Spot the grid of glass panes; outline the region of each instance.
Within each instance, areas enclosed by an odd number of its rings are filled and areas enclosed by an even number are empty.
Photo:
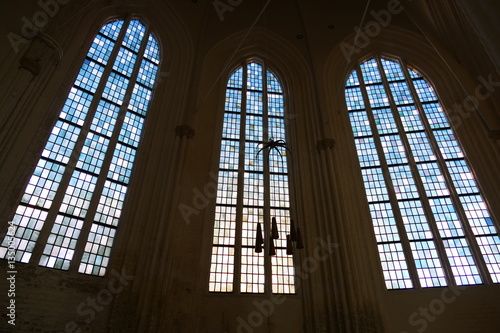
[[[40,158],[13,219],[17,226],[16,237],[17,241],[16,260],[28,262],[49,212],[57,209],[51,230],[39,261],[40,266],[69,270],[79,238],[88,237],[78,272],[97,275],[104,275],[109,259],[111,247],[121,213],[134,159],[139,142],[159,63],[159,47],[152,34],[145,38],[146,28],[138,19],[127,22],[117,20],[104,25],[95,37]],[[129,84],[134,84],[128,108],[121,110]],[[99,200],[92,223],[88,210],[93,200]],[[100,197],[95,192],[99,177],[106,177]],[[71,174],[67,187],[58,189],[65,172]],[[79,236],[86,220],[91,224],[88,235]],[[58,191],[64,191],[61,201],[52,206],[53,200]],[[123,123],[118,133],[117,125],[120,113],[125,113]],[[74,166],[68,166],[71,155],[79,156]],[[104,165],[106,157],[112,153],[110,165]],[[107,77],[102,76],[107,66],[112,66]],[[5,239],[0,250],[0,255],[5,256]],[[84,124],[90,122],[89,131],[82,132]],[[112,138],[118,136],[116,146],[111,146]],[[141,44],[145,44],[144,54],[139,54]],[[74,151],[80,141],[83,145],[78,152]],[[117,43],[121,32],[123,36],[122,43]],[[95,93],[102,86],[102,95]],[[89,109],[94,101],[95,110]],[[136,67],[137,79],[133,73]],[[116,48],[116,56],[111,55]]]
[[[361,64],[359,69],[352,72],[347,81],[345,95],[377,241],[387,289],[413,288],[408,262],[412,257],[421,287],[443,286],[447,284],[444,265],[449,265],[457,285],[479,284],[483,282],[469,244],[474,238],[466,238],[463,223],[470,225],[493,281],[499,283],[500,271],[499,239],[491,218],[459,145],[432,88],[423,77],[414,70],[402,67],[399,62],[383,58],[373,58]],[[394,212],[398,212],[411,253],[404,252]],[[441,245],[446,253],[447,258],[440,258],[435,245]],[[414,101],[410,86],[414,88],[419,103]],[[423,202],[429,203],[430,211],[426,215]],[[435,236],[431,230],[431,222],[439,234]],[[452,182],[446,181],[445,172],[451,176]],[[387,183],[392,185],[393,191],[387,191]],[[460,211],[465,218],[459,219]],[[412,172],[413,167],[418,173]]]
[[[159,46],[155,38],[150,34],[146,36],[146,28],[139,20],[132,20],[126,31],[116,59],[113,65],[113,73],[117,76],[121,75],[121,80],[113,80],[111,75],[102,97],[109,95],[109,102],[118,97],[117,104],[121,106],[127,86],[120,89],[109,83],[120,82],[129,82],[134,70],[139,70],[135,82],[128,83],[133,87],[123,122],[118,133],[118,139],[111,160],[104,185],[93,220],[79,268],[79,272],[97,275],[104,275],[107,266],[119,219],[121,215],[128,186],[145,119],[146,112],[149,106],[159,66]],[[144,43],[146,44],[142,54],[138,53]]]
[[[264,68],[256,62],[251,62],[235,71],[229,79],[226,92],[224,120],[220,154],[214,234],[209,284],[209,292],[233,292],[234,274],[239,274],[240,286],[236,289],[242,293],[266,293],[266,275],[272,274],[272,285],[270,289],[272,293],[295,293],[293,257],[286,255],[286,243],[282,240],[289,231],[290,215],[286,150],[282,149],[278,152],[259,151],[264,141],[273,140],[285,140],[285,125],[283,91],[276,77],[268,70],[264,77]],[[264,213],[275,217],[281,234],[281,239],[274,240],[277,254],[272,260],[270,272],[265,271],[265,250],[259,254],[254,251],[256,228],[258,222],[264,227]],[[269,156],[269,198],[264,198],[264,156]],[[235,267],[235,246],[240,246],[240,267]],[[241,239],[235,239],[237,227],[241,232]],[[271,211],[264,211],[265,199]],[[240,175],[238,171],[241,166],[243,171],[239,182]],[[241,221],[236,222],[237,216],[241,216]],[[268,248],[269,244],[264,244],[264,249]],[[227,214],[228,209],[232,214]]]

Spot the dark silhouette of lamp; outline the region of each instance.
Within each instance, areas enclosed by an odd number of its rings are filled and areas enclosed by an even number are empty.
[[[300,228],[296,228],[294,220],[290,220],[290,233],[286,237],[286,253],[289,255],[293,255],[296,249],[303,249],[304,247],[303,241]],[[275,217],[272,217],[271,222],[271,231],[269,235],[268,242],[268,254],[272,256],[276,255],[276,250],[275,246],[274,239],[279,239],[279,232],[276,219]],[[265,241],[263,235],[261,223],[257,223],[257,226],[255,242],[255,252],[260,254],[263,250],[263,246]]]
[[[264,243],[262,232],[261,224],[259,223],[257,223],[257,227],[255,245],[255,252],[258,253],[262,252],[262,247]]]

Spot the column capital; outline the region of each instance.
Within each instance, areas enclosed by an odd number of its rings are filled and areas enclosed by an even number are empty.
[[[175,128],[176,135],[180,136],[182,139],[182,137],[186,137],[188,139],[193,138],[195,134],[195,130],[191,127],[188,125],[180,125]]]
[[[62,58],[62,52],[58,44],[50,36],[41,34],[34,36],[28,48],[20,60],[20,68],[24,69],[31,73],[33,76],[37,76],[41,70],[51,59],[56,63]]]
[[[316,149],[317,147],[318,151],[325,150],[330,149],[328,150],[333,150],[335,147],[335,140],[332,138],[325,138],[320,140],[319,140],[316,145]]]
[[[500,140],[500,130],[492,130],[488,135],[490,139],[495,140],[495,141]]]

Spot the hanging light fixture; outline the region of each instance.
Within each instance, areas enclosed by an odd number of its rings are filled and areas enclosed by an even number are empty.
[[[262,247],[264,243],[262,232],[261,224],[259,223],[257,223],[256,237],[255,244],[255,252],[258,253],[262,252]]]
[[[286,253],[289,255],[293,255],[296,249],[303,249],[304,247],[300,228],[296,228],[294,220],[291,220],[290,225],[290,233],[286,237]],[[276,255],[276,250],[274,240],[279,238],[279,232],[276,218],[272,216],[271,223],[271,232],[269,233],[268,244],[268,255],[272,256]],[[263,235],[261,223],[257,223],[255,243],[255,252],[260,254],[263,250],[263,246],[265,241]]]
[[[271,233],[272,231],[271,238],[274,239],[279,239],[279,234],[277,224],[276,218],[274,217],[272,217],[272,228]]]

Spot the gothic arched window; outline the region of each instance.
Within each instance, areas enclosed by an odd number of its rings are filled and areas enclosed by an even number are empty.
[[[66,270],[78,263],[78,272],[87,274],[104,275],[122,211],[148,107],[151,99],[160,60],[158,43],[147,27],[138,20],[128,19],[109,22],[102,27],[95,37],[59,115],[13,217],[10,228],[0,247],[0,257],[25,263],[36,261],[42,266]]]
[[[450,285],[469,285],[500,282],[500,239],[479,187],[437,97],[431,85],[418,71],[407,66],[403,61],[376,57],[360,64],[349,76],[345,90],[348,110],[370,211],[387,289],[401,289],[417,287],[436,287]]]
[[[263,143],[285,139],[285,115],[283,90],[276,76],[259,62],[249,61],[239,68],[231,75],[227,84],[220,156],[213,242],[209,283],[209,292],[268,293],[295,293],[293,257],[286,254],[286,234],[290,232],[290,213],[287,159],[286,150],[265,149],[259,153]],[[269,243],[267,239],[263,251],[257,254],[254,249],[257,223],[262,223],[265,235],[270,232],[271,216],[276,218],[280,238],[275,240],[276,255],[268,256]]]

